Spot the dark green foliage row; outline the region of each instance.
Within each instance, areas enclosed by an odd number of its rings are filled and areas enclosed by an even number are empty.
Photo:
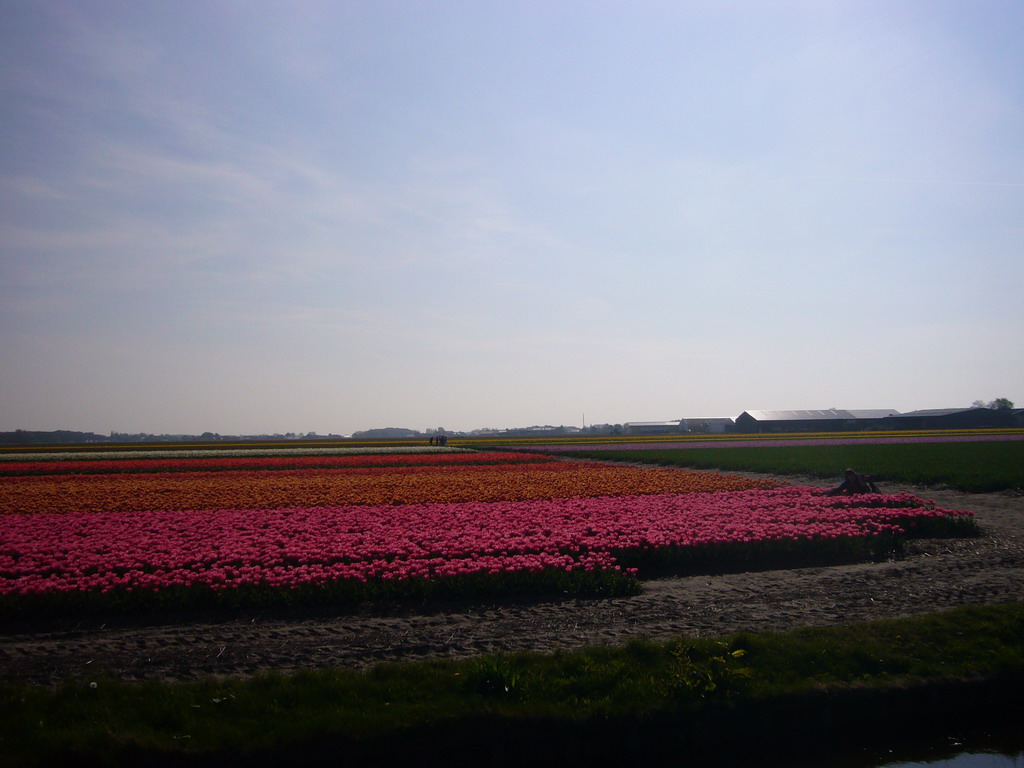
[[[904,534],[889,533],[862,537],[840,537],[833,539],[766,540],[694,547],[668,547],[622,550],[613,553],[618,563],[627,568],[636,568],[641,578],[756,571],[772,569],[835,565],[846,563],[877,561],[900,556],[906,540],[912,538],[950,538],[979,536],[980,530],[972,516],[944,517],[892,520],[903,528]]]
[[[580,451],[564,454],[579,458],[635,462],[709,469],[804,475],[839,480],[847,466],[874,475],[881,481],[929,485],[944,485],[967,492],[987,492],[1024,488],[1024,441],[980,441],[969,442],[800,446],[778,445],[762,447],[738,447]]]
[[[224,764],[225,758],[250,767],[334,755],[332,762],[391,757],[420,765],[517,765],[523,760],[650,759],[669,746],[700,765],[734,760],[738,752],[772,750],[794,742],[802,751],[919,734],[938,727],[944,737],[977,721],[991,731],[1002,721],[1016,728],[1024,711],[1018,691],[1024,680],[1024,603],[953,610],[914,618],[773,634],[739,634],[717,638],[679,639],[664,644],[639,639],[619,648],[601,647],[571,652],[487,656],[469,660],[380,665],[365,671],[323,670],[242,680],[210,679],[186,684],[132,683],[98,677],[74,681],[55,689],[0,683],[0,764],[18,765]]]
[[[544,571],[468,575],[431,579],[377,580],[341,580],[321,585],[301,585],[291,589],[269,586],[247,586],[215,590],[203,585],[160,589],[159,593],[146,590],[100,592],[68,592],[39,595],[12,595],[0,597],[0,618],[29,620],[159,612],[188,612],[208,610],[269,610],[326,607],[350,609],[361,604],[401,602],[413,604],[425,601],[517,597],[612,597],[639,593],[641,586],[636,577],[621,570],[571,571],[549,569]]]

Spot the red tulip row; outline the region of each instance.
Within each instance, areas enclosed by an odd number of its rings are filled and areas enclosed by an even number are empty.
[[[58,455],[54,460],[40,461],[6,461],[0,464],[0,476],[64,474],[80,474],[172,472],[215,470],[271,470],[313,468],[370,468],[416,466],[435,466],[539,463],[555,461],[553,457],[535,453],[513,452],[468,452],[464,453],[421,453],[346,455],[295,455],[230,457],[220,456],[162,459],[153,458],[110,460],[64,460]]]

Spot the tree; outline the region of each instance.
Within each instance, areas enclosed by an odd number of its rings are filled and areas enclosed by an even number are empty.
[[[985,408],[1002,411],[1008,411],[1014,409],[1014,403],[1006,397],[1002,398],[998,398],[987,403],[980,400],[977,400],[972,403],[972,408]]]

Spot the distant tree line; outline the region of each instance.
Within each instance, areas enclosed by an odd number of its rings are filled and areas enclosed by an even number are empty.
[[[205,442],[223,440],[283,440],[342,439],[338,434],[319,435],[315,432],[299,433],[244,435],[224,435],[207,431],[200,435],[182,434],[177,435],[111,432],[109,436],[95,433],[69,430],[35,431],[18,429],[10,432],[0,432],[0,445],[38,445],[55,444],[161,442]],[[596,435],[608,434],[618,435],[623,433],[623,424],[594,424],[582,428],[550,425],[503,429],[484,429],[467,432],[447,431],[442,427],[428,429],[424,432],[412,429],[395,427],[377,428],[354,432],[351,437],[357,439],[393,439],[426,437],[439,434],[478,436],[482,435],[509,436],[553,436],[577,433]],[[971,408],[984,408],[1002,412],[1008,420],[1013,418],[1009,412],[1015,409],[1014,402],[1002,396],[988,402],[977,400],[972,403]]]
[[[44,431],[31,431],[18,429],[12,432],[0,432],[0,444],[41,444],[111,442],[111,438],[96,433],[66,430]]]
[[[389,427],[390,428],[376,428],[363,431],[357,431],[352,433],[352,438],[367,439],[388,439],[411,438],[423,436],[423,433],[413,429]]]
[[[206,442],[223,440],[240,441],[250,440],[257,441],[280,440],[341,439],[342,435],[332,434],[321,436],[314,432],[309,432],[304,434],[291,432],[283,434],[229,435],[207,432],[198,435],[190,434],[175,434],[125,433],[111,432],[109,436],[95,433],[69,430],[33,431],[19,429],[14,431],[0,432],[0,445],[40,445],[102,443],[156,443],[179,442]]]

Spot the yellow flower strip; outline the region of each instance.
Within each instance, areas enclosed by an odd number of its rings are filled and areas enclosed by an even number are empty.
[[[465,467],[384,468],[371,470],[319,469],[284,471],[235,471],[139,474],[39,476],[0,478],[0,514],[48,512],[99,512],[148,510],[239,509],[480,501],[499,501],[649,494],[736,491],[779,487],[780,483],[718,473],[608,465],[588,462],[554,462],[542,465],[492,465]]]

